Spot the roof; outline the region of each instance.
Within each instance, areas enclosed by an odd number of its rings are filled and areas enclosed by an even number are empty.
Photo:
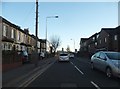
[[[81,38],[81,42],[84,42],[88,40],[88,38]]]
[[[113,35],[116,33],[115,28],[102,28],[102,30],[103,30],[108,33],[108,34]]]
[[[115,31],[116,29],[116,33],[120,34],[120,26],[119,26],[117,27],[116,27]]]
[[[101,33],[99,32],[94,34],[87,39],[89,39],[96,36],[97,35]]]
[[[10,22],[4,18],[0,16],[0,18],[3,20],[1,21],[15,28],[20,29],[20,26],[14,24]]]
[[[31,36],[31,35],[27,33],[23,30],[20,28],[20,26],[14,24],[7,20],[1,16],[0,17],[2,19],[2,23],[3,22],[7,24],[12,27],[13,27],[22,32],[30,36]]]

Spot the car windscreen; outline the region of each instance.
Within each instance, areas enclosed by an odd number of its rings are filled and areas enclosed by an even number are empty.
[[[69,54],[60,54],[60,56],[67,56]]]
[[[109,57],[108,58],[116,60],[116,59],[119,60],[120,60],[120,53],[116,52],[117,53],[107,53],[105,54]]]

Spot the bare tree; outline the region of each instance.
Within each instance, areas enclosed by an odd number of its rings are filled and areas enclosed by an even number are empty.
[[[70,52],[70,46],[68,44],[67,47],[66,51],[69,52]]]
[[[59,46],[60,46],[61,42],[60,37],[56,36],[58,35],[54,35],[50,38],[50,42],[52,45],[54,52],[54,54]]]

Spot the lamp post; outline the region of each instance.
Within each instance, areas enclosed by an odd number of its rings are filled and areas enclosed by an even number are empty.
[[[75,40],[74,39],[70,39],[74,41],[74,52],[75,50]]]
[[[58,18],[58,16],[50,16],[46,17],[46,53],[47,51],[47,24],[48,18]]]

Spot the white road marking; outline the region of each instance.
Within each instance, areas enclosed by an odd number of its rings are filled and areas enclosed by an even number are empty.
[[[73,65],[75,65],[71,62],[69,62]]]
[[[84,74],[78,67],[77,69],[77,65],[76,67],[71,61],[70,63],[83,75]]]
[[[38,77],[46,70],[52,65],[54,64],[54,62],[50,64],[45,68],[40,71],[39,71],[27,80],[20,85],[18,86],[20,87],[24,87],[21,89],[23,89],[29,85],[31,83]],[[18,87],[18,89],[19,89],[19,88]]]
[[[74,66],[83,76],[84,73],[82,71],[75,66]]]
[[[92,81],[90,82],[98,89],[100,89],[100,87]]]

